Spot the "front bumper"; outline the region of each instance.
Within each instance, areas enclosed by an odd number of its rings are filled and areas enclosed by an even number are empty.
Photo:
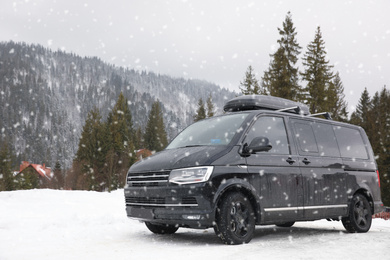
[[[178,185],[169,183],[166,187],[159,186],[157,187],[126,187],[124,190],[127,216],[131,218],[154,223],[177,225],[182,227],[199,228],[205,228],[212,227],[214,220],[214,207],[212,202],[213,194],[211,187],[206,183],[190,185]]]

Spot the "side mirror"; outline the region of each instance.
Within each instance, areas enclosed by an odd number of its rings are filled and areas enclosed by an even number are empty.
[[[266,137],[261,136],[253,139],[249,145],[244,146],[243,151],[244,153],[249,154],[253,154],[257,152],[268,151],[272,149],[272,145],[269,144],[269,139]]]

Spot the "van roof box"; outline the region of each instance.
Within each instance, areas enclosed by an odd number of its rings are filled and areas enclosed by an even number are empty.
[[[243,96],[237,97],[227,102],[224,106],[224,111],[228,112],[232,112],[250,110],[258,110],[262,109],[267,110],[272,110],[282,112],[288,112],[305,115],[310,115],[310,112],[308,106],[299,102],[295,102],[287,99],[271,96],[263,95],[245,95]]]

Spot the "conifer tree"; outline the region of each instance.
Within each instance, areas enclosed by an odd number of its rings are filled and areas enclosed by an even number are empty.
[[[207,117],[213,117],[214,115],[214,104],[212,102],[212,98],[211,94],[210,94],[207,100]]]
[[[362,93],[357,105],[355,112],[352,113],[350,123],[358,125],[362,127],[366,130],[368,130],[369,126],[368,122],[370,121],[370,112],[372,108],[372,105],[371,98],[367,89],[366,87]]]
[[[327,101],[329,95],[338,95],[334,92],[329,94],[329,90],[332,84],[332,80],[334,76],[331,70],[333,66],[329,65],[329,61],[326,60],[326,56],[325,45],[321,32],[320,27],[317,27],[314,40],[308,45],[306,53],[304,54],[303,63],[305,70],[302,74],[304,80],[308,83],[304,91],[309,94],[306,96],[306,100],[312,113],[325,112],[330,110],[329,104]]]
[[[110,160],[110,168],[112,171],[109,177],[109,190],[116,189],[123,186],[125,181],[125,176],[129,167],[135,161],[134,142],[134,132],[131,113],[128,105],[128,101],[121,92],[113,109],[108,116],[107,123],[111,137],[112,143],[112,150],[109,155]],[[116,162],[119,165],[115,165]]]
[[[143,148],[144,144],[143,143],[143,135],[141,127],[138,127],[135,133],[134,144],[135,149],[138,149],[136,150]]]
[[[28,167],[14,177],[15,181],[15,188],[19,190],[37,189],[41,188],[41,183],[39,177],[36,172],[32,167]]]
[[[194,116],[194,122],[197,122],[198,121],[206,118],[206,111],[203,100],[201,97],[198,102],[198,108],[195,115]]]
[[[55,189],[62,189],[64,186],[64,177],[62,172],[61,165],[58,160],[55,165],[55,166],[53,170],[53,174],[51,182],[51,187]]]
[[[128,104],[128,100],[124,96],[122,92],[121,92],[115,105],[112,111],[109,113],[107,122],[109,126],[112,138],[113,146],[115,152],[120,153],[132,153],[134,146],[133,148],[134,143],[133,138],[134,132],[132,122],[132,116]]]
[[[364,128],[372,146],[378,167],[380,175],[382,200],[385,205],[390,205],[390,155],[388,151],[390,150],[390,132],[389,128],[390,122],[390,92],[385,88],[379,93],[377,91],[371,99],[370,96],[366,88],[362,93],[355,111],[351,116],[351,123],[358,125]]]
[[[333,119],[338,121],[347,122],[348,120],[347,104],[345,100],[344,88],[340,77],[338,72],[337,72],[327,91],[327,103],[328,111],[326,111],[331,113]]]
[[[162,150],[166,147],[168,143],[167,138],[167,134],[166,134],[162,111],[159,101],[155,101],[152,105],[151,111],[150,111],[146,128],[144,138],[144,144],[147,149],[157,152]]]
[[[248,66],[243,82],[240,82],[240,86],[239,87],[241,91],[244,95],[260,94],[264,94],[263,91],[261,91],[259,83],[254,74],[252,66],[250,66],[252,65]]]
[[[5,143],[0,143],[0,191],[10,191],[15,189],[14,180],[11,165],[11,152],[10,152],[8,144],[4,142]]]
[[[372,113],[370,114],[371,124],[371,130],[368,134],[371,136],[371,140],[375,155],[377,158],[377,162],[381,179],[382,200],[386,205],[390,205],[390,155],[389,151],[390,147],[390,132],[389,128],[390,124],[390,92],[384,87],[381,92],[376,92],[372,100]]]
[[[77,153],[76,154],[76,160],[82,164],[83,179],[85,180],[86,189],[93,190],[102,190],[100,184],[105,182],[105,178],[102,171],[104,166],[105,158],[109,148],[110,138],[107,134],[105,124],[101,120],[101,116],[99,111],[96,107],[88,113],[87,117],[81,136]]]
[[[262,88],[270,95],[289,99],[291,100],[300,101],[302,92],[299,82],[299,74],[296,65],[301,48],[296,40],[297,33],[292,21],[292,16],[289,11],[284,21],[282,29],[278,28],[279,33],[281,37],[277,42],[279,46],[276,52],[271,55],[271,62],[268,70],[264,72],[261,83]]]

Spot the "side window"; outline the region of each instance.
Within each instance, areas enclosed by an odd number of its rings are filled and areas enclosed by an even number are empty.
[[[342,157],[346,158],[361,159],[368,159],[368,154],[361,135],[359,130],[351,128],[338,126],[334,126],[334,131],[336,136],[340,151]]]
[[[304,155],[317,155],[319,151],[318,148],[315,138],[313,129],[310,122],[298,120],[294,120],[293,122],[295,133],[296,138],[298,142],[298,146],[299,154]]]
[[[249,144],[256,137],[263,136],[268,138],[271,145],[272,145],[272,149],[267,153],[278,154],[290,154],[287,136],[284,121],[284,119],[279,117],[270,117],[266,116],[264,117],[259,117],[255,123],[252,126],[249,131],[245,140]]]
[[[317,141],[319,151],[319,155],[321,156],[336,157],[340,157],[340,153],[336,139],[333,129],[333,125],[329,124],[319,123],[315,122],[313,126],[315,137]]]

